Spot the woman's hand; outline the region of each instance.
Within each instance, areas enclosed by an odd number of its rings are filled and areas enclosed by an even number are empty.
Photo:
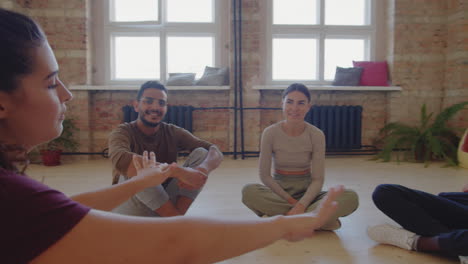
[[[292,197],[291,197],[287,199],[287,202],[292,205],[295,205],[298,201]]]
[[[147,151],[144,151],[140,162],[137,155],[133,155],[133,163],[136,169],[137,173],[136,177],[132,177],[132,180],[136,180],[144,182],[146,186],[150,187],[151,186],[156,186],[164,182],[167,178],[171,176],[171,167],[164,163],[157,163],[155,153],[153,152],[148,153]]]
[[[306,207],[300,203],[298,202],[296,202],[292,209],[285,214],[288,215],[293,215],[306,213],[305,212]]]

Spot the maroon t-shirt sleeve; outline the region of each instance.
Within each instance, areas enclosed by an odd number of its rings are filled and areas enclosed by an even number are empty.
[[[26,176],[16,174],[0,169],[0,263],[6,264],[15,263],[27,263],[39,255],[59,240],[75,226],[89,212],[89,208],[73,201],[62,193],[36,181]]]

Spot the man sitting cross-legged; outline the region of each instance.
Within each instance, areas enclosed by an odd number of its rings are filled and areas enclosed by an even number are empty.
[[[114,184],[128,179],[137,174],[131,159],[133,154],[141,155],[145,151],[153,151],[156,155],[156,160],[162,164],[166,163],[171,164],[173,177],[158,186],[145,189],[138,193],[114,210],[118,213],[139,216],[160,216],[165,217],[185,214],[205,183],[210,172],[219,166],[223,158],[222,154],[216,146],[193,135],[187,130],[162,121],[167,111],[167,90],[162,84],[156,81],[148,81],[141,86],[134,107],[138,114],[137,120],[129,123],[125,123],[116,128],[111,134],[109,140],[109,150],[114,172]],[[179,150],[189,150],[190,154],[182,167],[175,164]]]

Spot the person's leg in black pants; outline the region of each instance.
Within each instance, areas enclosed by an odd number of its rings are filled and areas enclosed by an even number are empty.
[[[372,197],[376,206],[385,214],[401,225],[402,227],[419,235],[428,236],[432,236],[449,232],[456,229],[468,228],[468,193],[443,193],[439,196],[421,191],[411,189],[400,185],[383,184],[376,187]]]
[[[398,185],[383,184],[378,186],[373,193],[373,200],[377,207],[384,213],[402,226],[405,230],[387,225],[371,228],[369,234],[375,241],[392,244],[407,249],[417,249],[423,251],[437,251],[452,255],[468,255],[468,220],[468,193],[443,193],[435,195]]]

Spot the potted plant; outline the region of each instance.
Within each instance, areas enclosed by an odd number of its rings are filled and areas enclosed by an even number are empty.
[[[79,143],[75,138],[75,132],[78,132],[79,130],[76,126],[72,118],[65,118],[62,124],[63,126],[63,130],[60,136],[45,144],[40,147],[40,152],[42,161],[44,165],[49,166],[56,166],[61,164],[60,158],[63,151],[68,151],[73,152],[77,150]]]
[[[427,167],[430,160],[444,160],[450,165],[454,166],[458,165],[457,152],[457,147],[459,140],[456,128],[451,128],[447,126],[447,121],[451,118],[458,112],[467,106],[468,102],[462,102],[443,109],[435,118],[432,118],[433,113],[427,114],[425,104],[421,107],[420,120],[419,124],[415,126],[408,125],[397,122],[390,123],[383,127],[380,132],[382,136],[383,147],[381,151],[377,154],[376,159],[381,159],[384,161],[390,161],[392,157],[392,153],[396,150],[406,150],[403,159],[419,162],[424,162]],[[398,162],[400,160],[399,151],[397,151],[396,158]]]

